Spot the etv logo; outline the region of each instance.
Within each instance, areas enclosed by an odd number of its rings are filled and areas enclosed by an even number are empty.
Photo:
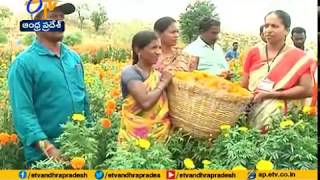
[[[31,14],[31,15],[41,11],[42,10],[42,6],[44,6],[43,9],[43,13],[44,19],[48,19],[48,8],[49,10],[49,11],[53,11],[55,9],[57,2],[54,0],[28,0],[26,10],[27,8],[27,12]],[[39,4],[37,8],[33,11],[31,9],[31,5],[33,4],[37,4],[37,3]]]
[[[26,4],[26,9],[29,14],[30,12],[31,18],[34,20],[24,20],[20,21],[20,31],[23,32],[63,32],[64,30],[64,22],[60,20],[48,20],[48,10],[50,11],[54,11],[57,6],[58,0],[28,0]],[[36,20],[32,18],[33,14],[36,14],[40,12],[43,12],[43,16],[41,20]],[[35,5],[37,6],[32,6]]]

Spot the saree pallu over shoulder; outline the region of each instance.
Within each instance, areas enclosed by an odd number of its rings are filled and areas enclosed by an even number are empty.
[[[271,80],[274,84],[272,91],[286,90],[291,88],[297,85],[302,75],[309,73],[312,78],[313,76],[313,68],[316,61],[309,56],[304,52],[296,48],[292,48],[287,46],[281,54],[276,58],[272,64],[270,62],[270,70],[268,73],[268,65],[265,60],[263,60],[264,55],[264,51],[259,46],[259,50],[254,49],[261,54],[255,56],[261,57],[260,61],[254,62],[250,68],[249,75],[249,90],[253,92],[257,87],[262,80],[267,79]],[[280,101],[275,99],[268,99],[261,103],[254,106],[249,116],[250,124],[254,127],[259,128],[259,129],[271,123],[272,121],[270,116],[278,110],[277,105]],[[298,106],[304,106],[305,99],[300,100],[287,100],[283,102],[288,106],[285,107]]]
[[[157,63],[156,67],[157,66],[163,66],[164,71],[165,70],[174,71],[189,71],[190,68],[196,66],[197,64],[197,58],[184,52],[183,52],[181,48],[175,48],[174,52],[172,55],[161,60],[161,62]]]
[[[163,92],[158,101],[151,108],[147,110],[143,110],[137,103],[131,95],[126,98],[122,106],[121,119],[119,134],[118,139],[120,143],[126,141],[134,139],[143,138],[147,138],[151,136],[160,141],[164,141],[168,136],[171,124],[168,114],[169,110],[168,105],[168,100],[165,92]],[[160,74],[156,71],[152,71],[149,77],[144,83],[146,86],[148,91],[155,89],[160,79]]]

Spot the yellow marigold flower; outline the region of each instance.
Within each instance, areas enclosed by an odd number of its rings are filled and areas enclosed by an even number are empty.
[[[207,160],[203,160],[202,163],[202,164],[207,165],[211,164],[211,161]]]
[[[316,114],[316,110],[317,111],[315,106],[304,106],[303,109],[303,111],[305,114],[314,115]]]
[[[247,170],[247,168],[241,165],[238,165],[234,167],[233,166],[232,170]]]
[[[86,76],[85,77],[84,79],[86,83],[91,84],[93,81],[94,80],[90,77]]]
[[[77,121],[84,121],[85,120],[85,116],[82,114],[73,114],[72,116],[72,120]]]
[[[273,163],[270,161],[264,160],[260,160],[256,165],[256,169],[259,170],[272,170],[273,168]]]
[[[292,120],[288,119],[287,120],[283,120],[280,124],[280,128],[284,129],[285,128],[290,127],[294,125],[294,122]]]
[[[75,169],[82,169],[84,167],[85,163],[85,159],[81,157],[74,157],[71,161],[71,166]]]
[[[144,139],[139,139],[138,141],[138,145],[142,148],[146,150],[148,150],[150,146],[150,142],[148,140]]]
[[[303,108],[303,112],[307,114],[311,111],[311,107],[309,106],[304,106]]]
[[[286,106],[285,105],[283,101],[279,101],[276,103],[276,107],[280,109],[282,109]]]
[[[187,157],[184,161],[184,166],[188,169],[194,169],[195,167],[194,163],[193,163],[192,159],[188,158]]]
[[[231,126],[229,125],[221,125],[220,128],[222,131],[229,131],[231,128]]]
[[[208,165],[211,164],[211,161],[207,160],[203,160],[202,163],[204,166],[204,168],[208,168]]]
[[[238,129],[242,132],[247,132],[248,130],[248,128],[246,127],[241,127]]]

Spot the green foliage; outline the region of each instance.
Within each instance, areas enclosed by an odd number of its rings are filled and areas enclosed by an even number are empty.
[[[82,40],[82,38],[83,38],[81,33],[79,32],[77,32],[66,36],[63,40],[64,43],[69,46],[73,46],[77,44],[81,44]]]
[[[196,38],[199,34],[199,20],[200,20],[204,17],[210,17],[218,19],[218,15],[215,11],[216,7],[215,8],[214,4],[209,1],[197,1],[193,4],[189,4],[187,8],[186,7],[186,12],[181,13],[180,16],[179,21],[181,32],[182,38],[185,43],[189,43],[196,39]]]
[[[265,157],[271,160],[277,169],[317,169],[317,146],[316,148],[317,139],[316,138],[300,136],[293,126],[293,128],[289,128],[284,130],[278,129],[271,131],[265,139],[265,141],[260,145],[262,150]]]
[[[23,169],[24,167],[24,163],[23,148],[22,148],[20,143],[16,144],[18,143],[9,142],[8,144],[4,145],[0,145],[0,169]]]
[[[12,16],[13,14],[8,7],[0,6],[0,32],[4,27],[5,29],[6,23],[4,21]],[[0,42],[1,44],[1,39]]]
[[[99,79],[98,75],[94,77],[91,77],[92,81],[92,83],[87,83],[87,91],[89,99],[90,109],[93,119],[99,119],[103,117],[104,117],[104,106],[105,100],[104,102],[105,96],[106,88],[103,84],[103,82]]]
[[[109,46],[107,49],[101,48],[96,52],[96,54],[91,55],[87,53],[80,53],[80,57],[82,58],[83,62],[89,62],[95,64],[101,64],[102,62],[102,60],[107,59],[113,61],[126,62],[131,56],[130,52],[126,49],[122,48],[116,48]]]
[[[8,7],[6,7],[0,6],[0,20],[8,18],[13,15],[13,14]]]
[[[97,169],[105,161],[109,161],[113,156],[117,149],[117,141],[120,123],[120,113],[116,112],[115,114],[114,112],[110,118],[111,123],[111,127],[106,129],[101,126],[100,121],[96,126],[96,135],[99,146],[97,156],[98,161],[97,159],[96,165]]]
[[[173,156],[173,159],[176,159],[178,164],[177,167],[181,169],[182,168],[184,167],[183,163],[184,159],[188,158],[192,159],[195,163],[196,167],[198,167],[202,166],[202,160],[211,158],[210,157],[208,151],[211,147],[212,143],[211,139],[207,140],[208,139],[198,139],[191,136],[189,134],[183,133],[181,129],[178,129],[171,134],[166,144],[168,147]]]
[[[69,164],[65,163],[58,162],[52,159],[44,159],[46,160],[37,161],[35,165],[34,163],[31,167],[31,169],[41,169],[39,170],[48,169],[57,170],[61,170],[65,169],[68,165]]]
[[[104,48],[100,48],[97,53],[95,57],[92,62],[94,64],[99,64],[101,61],[102,60],[106,57],[106,54],[104,50],[102,49]]]
[[[7,34],[4,32],[0,30],[0,45],[2,43],[6,43],[8,41]]]
[[[104,7],[100,4],[97,6],[99,6],[98,10],[93,11],[90,18],[94,25],[95,30],[96,32],[98,31],[100,26],[108,20],[107,14]]]
[[[314,117],[302,112],[299,108],[293,108],[286,117],[280,116],[274,116],[274,120],[275,124],[260,145],[264,155],[274,163],[277,169],[316,169],[317,165],[317,128],[317,119]],[[279,128],[281,121],[285,119],[291,119],[295,124],[291,127],[283,129]]]
[[[109,58],[113,60],[118,60],[123,62],[129,59],[131,55],[131,53],[127,50],[123,48],[115,48],[110,46],[105,53],[106,56],[104,57]]]
[[[304,113],[300,110],[293,108],[287,116],[283,116],[280,112],[272,116],[273,120],[273,124],[267,134],[261,134],[257,129],[250,129],[246,132],[240,131],[238,126],[231,129],[228,136],[220,135],[214,142],[214,144],[210,151],[211,156],[210,160],[229,169],[238,165],[242,165],[248,169],[255,169],[255,164],[260,160],[270,160],[274,165],[274,169],[316,169],[317,165],[317,119],[314,117]],[[293,127],[281,128],[280,125],[281,121],[291,119],[294,123]]]
[[[13,122],[11,117],[12,115],[12,111],[10,106],[9,105],[10,101],[9,96],[9,94],[7,90],[8,86],[7,82],[0,78],[0,82],[2,86],[0,88],[0,92],[2,92],[2,94],[0,96],[0,120],[1,118],[0,125],[0,132],[14,133],[14,127]],[[4,73],[3,75],[5,75]],[[1,78],[1,74],[0,76]]]
[[[79,55],[84,65],[85,64],[90,62],[90,57],[88,53],[81,53],[80,51]]]
[[[77,5],[76,11],[78,15],[78,17],[80,24],[80,30],[82,30],[84,23],[84,22],[88,17],[87,18],[86,14],[89,10],[88,4],[84,3],[82,4]]]
[[[135,141],[133,141],[126,144],[122,145],[118,147],[118,151],[114,152],[114,156],[109,160],[105,161],[104,168],[113,169],[174,169],[176,168],[175,164],[177,163],[173,160],[170,152],[167,147],[160,143],[152,143],[149,149],[144,149],[138,146]],[[154,142],[156,141],[151,141]]]
[[[202,168],[204,169],[219,170],[227,169],[227,167],[221,165],[216,162],[211,162],[210,164]]]
[[[29,33],[25,35],[24,35],[22,40],[22,44],[27,46],[31,45],[33,40],[34,40],[35,36],[35,34],[33,33]]]
[[[244,132],[240,131],[238,127],[234,127],[230,132],[228,137],[226,137],[222,133],[214,142],[214,144],[210,151],[211,158],[212,162],[215,162],[227,168],[227,169],[231,169],[235,166],[242,165],[250,169],[254,169],[256,163],[259,159],[261,155],[260,154],[260,149],[257,147],[261,137],[260,133],[254,129],[248,130],[248,132]]]
[[[96,135],[95,130],[95,128],[91,127],[87,127],[84,122],[69,121],[64,125],[63,126],[64,132],[57,138],[56,142],[60,145],[60,149],[62,152],[62,156],[67,157],[71,159],[75,157],[83,157],[86,161],[86,166],[89,170],[90,169],[94,168],[94,165],[97,157],[96,156],[98,149],[98,143],[95,136]]]

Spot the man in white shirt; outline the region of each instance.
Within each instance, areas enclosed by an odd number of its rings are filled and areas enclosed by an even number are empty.
[[[306,32],[304,28],[300,27],[296,27],[292,29],[291,34],[291,38],[295,47],[296,47],[303,50],[304,51],[309,55],[313,57],[315,57],[315,53],[310,49],[305,48]]]
[[[304,28],[300,27],[296,27],[292,29],[291,34],[291,38],[295,47],[296,47],[303,50],[304,51],[310,56],[316,58],[315,55],[315,53],[310,49],[305,48],[304,43],[305,45],[306,36],[306,32]],[[317,67],[315,67],[313,77],[314,75],[315,83],[318,83],[317,72]],[[311,98],[307,98],[305,102],[306,105],[309,105],[311,102]]]
[[[209,17],[205,17],[207,18],[202,19],[200,23],[199,32],[200,30],[200,36],[194,41],[185,48],[184,51],[194,56],[199,57],[198,70],[208,71],[209,72],[216,75],[220,74],[224,71],[228,71],[229,67],[227,61],[225,60],[224,53],[222,49],[216,42],[218,38],[218,34],[220,33],[220,22],[216,20]]]

